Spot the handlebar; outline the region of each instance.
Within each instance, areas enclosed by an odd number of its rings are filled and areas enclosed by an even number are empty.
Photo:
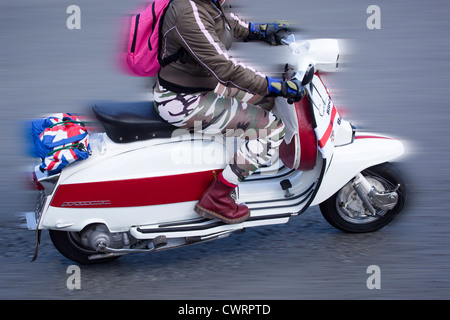
[[[295,79],[301,81],[301,85],[305,86],[310,83],[313,77],[315,70],[313,64],[309,61],[305,60],[298,64],[290,75],[288,74],[289,70],[289,64],[286,64],[284,73],[287,77],[291,79]],[[299,44],[296,40],[296,36],[292,33],[281,35],[280,43],[288,46],[291,48],[293,55],[301,55],[306,52],[310,47],[306,44]]]
[[[294,34],[290,33],[289,35],[282,36],[280,40],[281,43],[289,46],[290,44],[295,42],[296,40]]]

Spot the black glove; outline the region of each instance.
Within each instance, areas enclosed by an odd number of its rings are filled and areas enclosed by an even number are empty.
[[[288,98],[289,103],[297,102],[301,100],[305,94],[306,91],[299,80],[284,80],[267,77],[269,95],[276,96],[282,96]]]
[[[291,31],[288,29],[286,24],[282,23],[275,23],[259,24],[249,23],[249,34],[246,40],[261,40],[266,42],[272,45],[281,45],[282,34],[284,36]]]

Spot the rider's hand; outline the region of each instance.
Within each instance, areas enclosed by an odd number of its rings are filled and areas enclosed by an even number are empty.
[[[281,34],[285,34],[290,32],[286,24],[282,23],[276,23],[256,24],[249,22],[249,31],[248,40],[261,40],[272,45],[281,45]]]
[[[280,96],[286,97],[291,102],[296,102],[301,100],[305,94],[306,91],[299,80],[284,80],[267,77],[269,95]]]

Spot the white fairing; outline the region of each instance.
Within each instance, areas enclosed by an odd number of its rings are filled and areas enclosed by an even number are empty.
[[[370,167],[384,162],[391,161],[403,154],[404,150],[403,144],[398,140],[393,139],[374,134],[363,134],[361,133],[356,135],[354,142],[350,144],[335,147],[333,155],[327,166],[321,185],[317,194],[311,205],[317,205],[324,201],[330,197],[352,179],[360,172]]]
[[[340,51],[338,41],[335,39],[315,39],[313,40],[309,40],[298,42],[290,42],[289,45],[292,51],[292,57],[290,62],[299,72],[306,71],[309,64],[312,64],[316,70],[327,72],[333,72],[337,70]]]
[[[98,141],[92,141],[93,153],[91,157],[84,161],[72,164],[63,170],[57,185],[73,185],[101,181],[115,181],[182,174],[184,173],[223,169],[232,154],[228,152],[223,144],[217,141],[193,139],[190,135],[171,139],[157,139],[124,144],[117,144],[112,141],[103,133]],[[64,230],[80,230],[85,226],[92,223],[105,223],[113,232],[126,231],[133,225],[149,224],[159,222],[196,218],[197,216],[192,209],[194,204],[190,202],[123,208],[83,208],[59,207],[49,206],[53,196],[49,196],[38,228],[64,228]]]
[[[78,167],[72,166],[64,171],[65,177],[61,177],[60,183],[66,184],[130,179],[179,174],[183,173],[223,168],[233,154],[228,152],[223,144],[218,141],[203,139],[194,139],[189,135],[168,139],[159,139],[123,144],[114,143],[105,134],[103,137],[106,151],[102,154],[93,154],[94,157],[82,163]],[[70,176],[70,169],[77,170],[76,174]]]

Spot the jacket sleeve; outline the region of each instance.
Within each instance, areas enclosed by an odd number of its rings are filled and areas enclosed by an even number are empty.
[[[242,19],[235,14],[231,12],[225,12],[226,16],[228,20],[231,25],[232,30],[233,28],[234,36],[237,38],[245,40],[248,37],[249,33],[249,22],[246,21]]]
[[[176,25],[176,29],[180,44],[191,56],[220,82],[226,86],[233,87],[256,94],[263,95],[268,95],[268,86],[266,76],[247,66],[237,61],[228,55],[227,51],[215,31],[214,25],[214,21],[209,14],[199,7],[193,1],[189,1],[190,7],[183,12],[179,17]]]

